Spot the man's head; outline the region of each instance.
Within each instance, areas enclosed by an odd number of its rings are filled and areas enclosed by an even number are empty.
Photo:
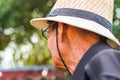
[[[80,60],[84,54],[91,46],[100,41],[100,36],[95,33],[80,28],[74,27],[76,26],[69,25],[62,23],[55,23],[59,25],[55,25],[49,26],[50,28],[48,30],[49,34],[48,41],[48,47],[50,50],[52,55],[53,63],[56,68],[61,70],[65,70],[65,68],[59,56],[56,44],[57,44],[56,40],[56,36],[58,36],[59,49],[62,57],[64,61],[71,73],[73,73],[75,68],[77,64]],[[58,35],[56,35],[56,29],[58,26]],[[55,22],[51,23],[52,24]]]
[[[31,24],[38,29],[41,29],[47,27],[45,26],[49,26],[49,21],[57,22],[59,26],[55,27],[49,27],[49,30],[48,46],[50,50],[52,53],[53,62],[56,67],[64,70],[64,68],[63,63],[62,63],[58,53],[60,53],[64,61],[71,73],[73,72],[78,62],[87,50],[94,44],[100,41],[100,36],[102,36],[106,38],[106,42],[112,47],[115,48],[119,48],[120,46],[119,42],[117,40],[114,36],[111,31],[111,27],[113,14],[113,0],[57,0],[56,4],[55,4],[50,13],[46,18],[39,18],[31,20]],[[55,34],[58,33],[57,35]],[[59,47],[59,51],[58,49]],[[51,23],[50,24],[51,26]],[[57,28],[59,29],[56,29]]]

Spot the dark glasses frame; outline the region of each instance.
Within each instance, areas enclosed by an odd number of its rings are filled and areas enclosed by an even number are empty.
[[[52,27],[56,27],[55,28],[59,26],[55,25],[59,23],[55,22],[50,21],[48,22],[49,26],[42,29],[41,28],[42,36],[47,40],[48,40],[48,36],[45,34],[49,34],[48,29]]]

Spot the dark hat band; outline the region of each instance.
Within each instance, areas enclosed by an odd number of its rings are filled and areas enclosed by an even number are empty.
[[[56,9],[51,12],[50,11],[50,15],[49,13],[47,17],[52,17],[60,15],[63,16],[68,16],[77,17],[89,20],[93,21],[103,26],[107,29],[112,32],[112,28],[111,24],[108,20],[103,17],[96,14],[88,11],[75,9],[69,8],[60,8]],[[86,25],[87,25],[87,24],[86,23]]]

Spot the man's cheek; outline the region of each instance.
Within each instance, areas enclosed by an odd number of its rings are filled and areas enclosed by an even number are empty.
[[[48,47],[51,53],[52,57],[52,59],[56,59],[58,56],[56,47],[54,42],[50,40],[48,40]]]

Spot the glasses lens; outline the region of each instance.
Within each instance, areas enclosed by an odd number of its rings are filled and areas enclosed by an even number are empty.
[[[48,31],[46,31],[44,32],[44,36],[47,40],[49,36]]]

